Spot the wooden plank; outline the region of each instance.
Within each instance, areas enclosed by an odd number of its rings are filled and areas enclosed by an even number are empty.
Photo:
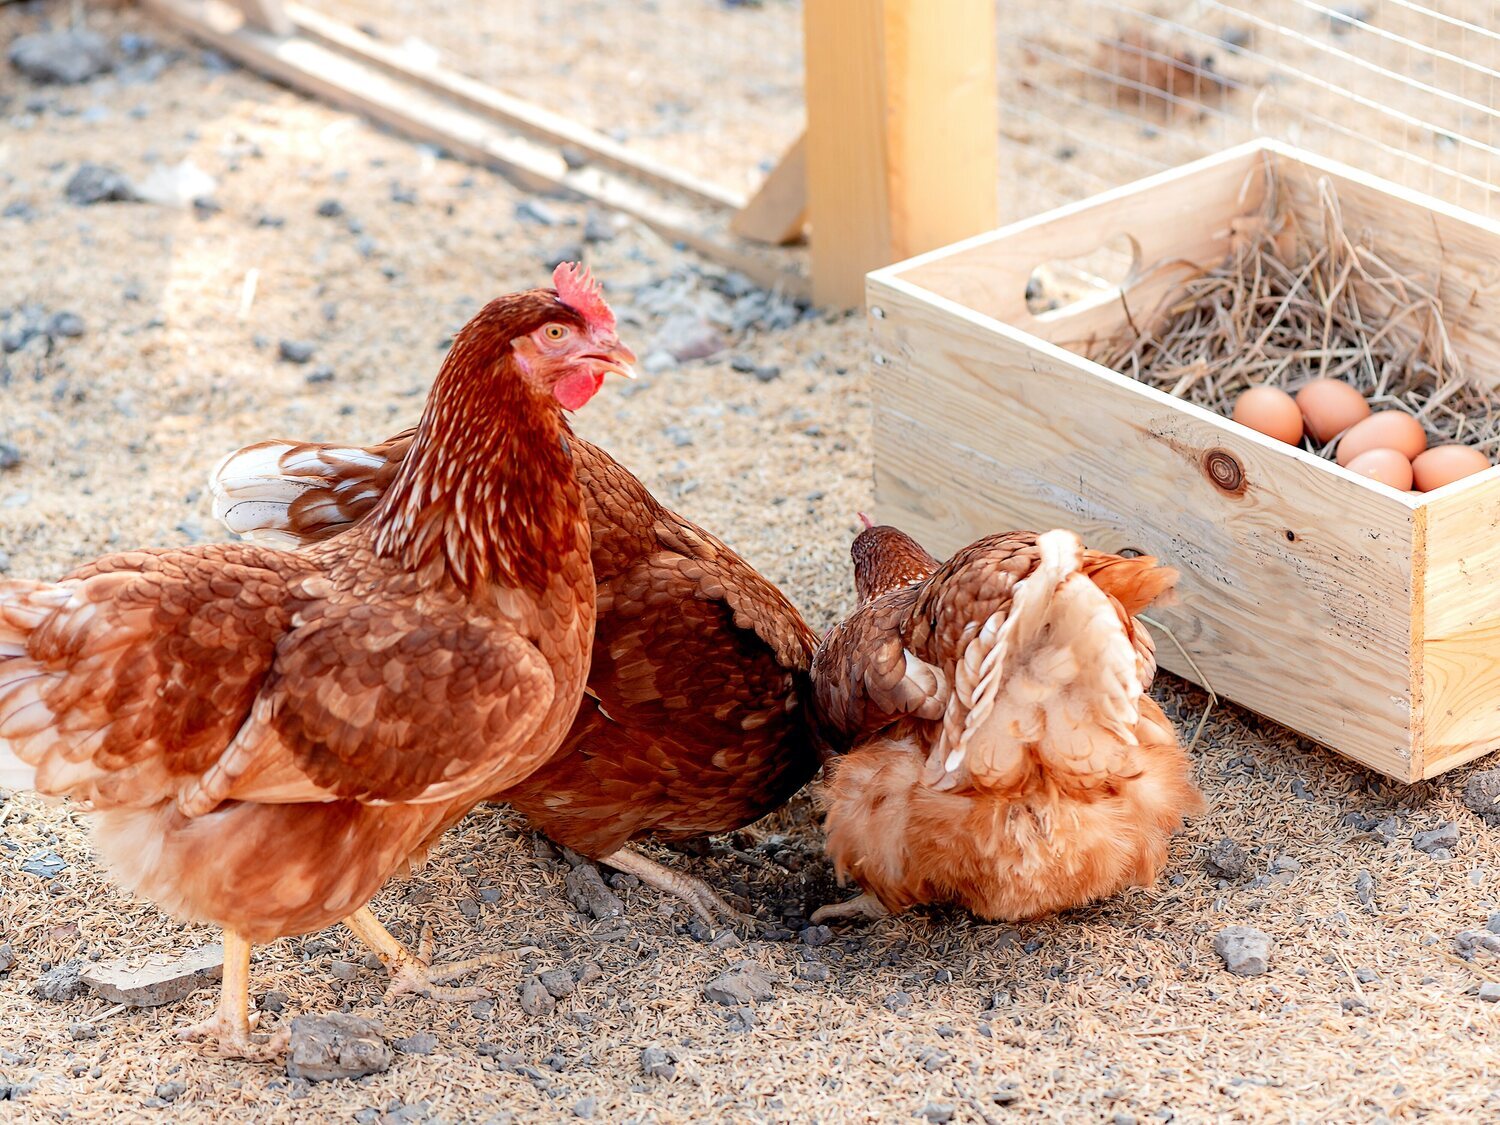
[[[234,5],[241,11],[246,25],[252,28],[272,35],[283,36],[292,34],[294,30],[293,24],[281,0],[233,0]]]
[[[1084,257],[1123,235],[1135,245],[1137,267],[1123,288],[1131,313],[1144,319],[1184,276],[1177,263],[1204,268],[1217,264],[1230,252],[1230,220],[1259,210],[1264,198],[1266,157],[1258,145],[1234,150],[1165,175],[1134,183],[1080,205],[1019,222],[947,254],[895,266],[891,273],[969,308],[1056,343],[1080,347],[1093,338],[1116,331],[1124,319],[1119,297],[1106,297],[1077,313],[1066,308],[1034,316],[1026,305],[1026,286],[1034,270],[1043,263]]]
[[[791,146],[754,195],[737,213],[731,223],[731,230],[741,237],[774,245],[786,245],[802,240],[807,222],[807,182],[806,137],[805,131]]]
[[[696,205],[733,211],[745,206],[744,196],[659,162],[565,116],[507,94],[491,86],[424,59],[416,59],[400,47],[385,44],[348,25],[305,6],[293,3],[286,5],[287,14],[298,29],[311,38],[409,80],[452,101],[549,144],[576,149],[592,161],[681,195]]]
[[[804,14],[808,135],[808,208],[813,232],[814,294],[819,303],[853,306],[863,299],[863,275],[874,268],[992,227],[997,220],[998,126],[994,0],[806,0]]]
[[[527,189],[538,191],[568,190],[637,218],[667,238],[743,272],[758,283],[804,297],[810,290],[796,257],[787,251],[771,251],[733,237],[727,230],[729,214],[722,210],[710,212],[666,199],[646,185],[594,165],[571,170],[558,150],[513,132],[431,92],[413,87],[409,82],[301,36],[277,38],[244,26],[235,11],[220,0],[141,0],[146,9],[268,77],[375,120],[409,136],[434,143],[458,157],[502,172]]]
[[[1410,660],[1414,501],[1071,355],[894,278],[874,277],[870,293],[877,359],[875,381],[877,504],[881,518],[913,525],[940,555],[989,532],[1016,527],[1067,526],[1103,549],[1133,548],[1158,555],[1182,571],[1178,603],[1159,612],[1216,691],[1396,778],[1412,778]],[[1164,665],[1192,679],[1197,675],[1171,644],[1158,648]],[[1227,491],[1209,477],[1211,467],[1238,482]]]
[[[1269,144],[1289,172],[1284,177],[1290,201],[1312,238],[1321,237],[1321,208],[1318,201],[1318,179],[1326,175],[1337,193],[1345,230],[1354,237],[1371,236],[1382,259],[1429,287],[1436,279],[1445,323],[1454,347],[1464,360],[1467,373],[1492,389],[1500,386],[1500,248],[1500,223],[1370,176],[1353,168]]]
[[[1424,602],[1420,609],[1420,642],[1414,654],[1421,701],[1418,721],[1423,758],[1419,776],[1432,777],[1500,746],[1500,585],[1494,578],[1500,571],[1500,472],[1499,468],[1433,493],[1420,511],[1425,519],[1425,554],[1419,555]]]

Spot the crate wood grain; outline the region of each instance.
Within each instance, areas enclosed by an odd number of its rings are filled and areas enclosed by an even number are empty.
[[[1438,282],[1453,345],[1473,377],[1500,383],[1500,226],[1275,143],[1258,142],[874,273],[867,288],[875,355],[875,477],[879,518],[908,527],[941,556],[992,530],[1070,526],[1094,547],[1154,554],[1182,571],[1176,604],[1155,610],[1215,691],[1385,774],[1405,781],[1431,777],[1500,745],[1500,468],[1423,495],[1400,493],[1083,359],[1065,347],[1117,330],[1128,307],[1143,316],[1194,266],[1211,266],[1228,253],[1231,221],[1261,208],[1270,164],[1304,232],[1320,238],[1319,180],[1326,177],[1337,191],[1346,230],[1373,232],[1383,257],[1403,270]],[[1124,233],[1136,262],[1122,288],[1040,316],[1026,310],[1026,282],[1038,264],[1088,255]],[[1162,665],[1190,679],[1199,676],[1173,643],[1158,644]]]

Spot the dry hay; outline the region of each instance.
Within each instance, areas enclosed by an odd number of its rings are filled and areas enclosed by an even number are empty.
[[[1451,344],[1435,284],[1392,266],[1369,238],[1356,240],[1345,228],[1336,191],[1326,177],[1318,182],[1323,238],[1316,244],[1300,227],[1273,172],[1261,212],[1232,221],[1231,253],[1221,264],[1192,276],[1143,317],[1122,298],[1126,322],[1114,336],[1087,348],[1088,358],[1173,395],[1230,417],[1236,396],[1252,386],[1271,385],[1293,392],[1315,378],[1338,378],[1360,389],[1374,408],[1403,410],[1420,420],[1431,444],[1463,443],[1493,455],[1500,446],[1500,420],[1493,397],[1469,378]],[[1336,440],[1320,446],[1305,434],[1302,447],[1331,459]],[[1152,270],[1183,269],[1185,262],[1158,263]]]

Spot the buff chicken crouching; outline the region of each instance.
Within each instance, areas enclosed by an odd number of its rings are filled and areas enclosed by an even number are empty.
[[[510,804],[555,842],[684,899],[705,922],[741,919],[705,882],[654,862],[627,845],[644,837],[679,840],[734,831],[778,808],[815,775],[821,759],[811,718],[809,669],[816,638],[790,600],[722,541],[658,502],[638,479],[599,447],[573,435],[568,441],[589,516],[598,607],[591,671],[583,703],[558,755],[528,777],[491,795]],[[327,540],[369,516],[412,453],[411,431],[369,448],[270,440],[229,455],[212,474],[216,512],[233,530],[255,541],[291,546]]]
[[[613,316],[589,274],[565,264],[554,274],[554,286],[495,299],[460,331],[435,381],[408,455],[364,524],[299,553],[240,543],[119,553],[97,560],[55,582],[0,580],[0,784],[78,800],[89,808],[98,852],[120,883],[178,916],[224,929],[225,963],[221,1000],[213,1017],[184,1034],[206,1037],[225,1055],[264,1059],[280,1053],[284,1032],[263,1043],[252,1037],[247,988],[251,945],[345,921],[389,966],[395,988],[443,996],[436,983],[465,966],[429,967],[387,934],[365,905],[391,874],[421,855],[476,802],[521,780],[553,754],[570,728],[587,677],[595,604],[586,511],[567,451],[562,410],[582,407],[612,371],[628,374],[634,357],[617,339]]]
[[[982,538],[940,564],[911,538],[889,526],[867,527],[852,546],[859,607],[824,638],[813,659],[814,690],[819,716],[853,748],[830,763],[823,795],[827,848],[840,877],[860,883],[861,896],[817,911],[813,920],[900,912],[921,904],[954,903],[987,920],[1033,919],[1153,882],[1166,860],[1170,836],[1205,805],[1171,724],[1147,692],[1155,672],[1154,641],[1136,616],[1173,586],[1177,573],[1148,557],[1126,558],[1085,550],[1071,531],[1019,532]]]

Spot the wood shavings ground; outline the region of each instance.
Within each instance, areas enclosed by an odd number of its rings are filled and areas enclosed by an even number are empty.
[[[209,1011],[211,990],[159,1008],[127,1010],[90,995],[45,1002],[32,987],[47,969],[73,962],[177,955],[218,939],[114,892],[91,857],[79,814],[26,796],[0,801],[0,941],[16,958],[0,977],[0,1118],[25,1122],[162,1119],[223,1122],[577,1120],[661,1122],[897,1121],[952,1105],[955,1120],[1258,1120],[1477,1119],[1494,1114],[1495,1007],[1476,995],[1500,970],[1481,949],[1465,960],[1454,943],[1500,907],[1500,837],[1461,804],[1468,769],[1426,786],[1390,786],[1242,711],[1216,708],[1197,743],[1198,774],[1213,809],[1175,842],[1167,878],[1152,888],[1036,925],[998,927],[942,911],[800,938],[809,910],[837,896],[807,799],[702,854],[649,853],[754,903],[778,940],[698,941],[685,905],[624,884],[625,920],[583,921],[562,893],[567,870],[504,809],[477,809],[411,880],[386,888],[373,908],[408,943],[430,921],[443,959],[513,948],[515,962],[480,974],[494,1001],[453,1007],[410,998],[382,1008],[385,977],[342,930],[284,940],[256,951],[252,983],[270,1024],[347,1007],[406,1043],[387,1072],[358,1082],[301,1083],[270,1067],[205,1059],[174,1032]],[[0,545],[13,575],[53,575],[114,546],[182,543],[214,532],[202,483],[216,458],[247,440],[274,435],[377,439],[412,422],[450,331],[489,294],[538,282],[547,253],[582,230],[582,206],[546,199],[554,227],[516,218],[523,197],[502,180],[448,161],[239,71],[223,72],[129,8],[91,12],[101,33],[151,35],[177,57],[151,82],[37,90],[0,70],[0,183],[35,216],[0,220],[0,311],[36,305],[81,316],[86,331],[8,353],[0,383],[0,442],[15,446],[19,463],[0,472]],[[669,502],[722,535],[788,590],[820,629],[851,607],[845,551],[871,496],[867,364],[859,320],[813,317],[780,332],[739,333],[723,357],[651,375],[635,395],[601,394],[580,421]],[[86,159],[143,176],[149,150],[170,167],[188,158],[218,181],[215,212],[65,202],[62,186]],[[698,264],[633,227],[586,249],[596,273],[624,294]],[[1275,943],[1266,976],[1232,978],[1210,948],[1214,933],[1250,924]],[[763,969],[774,995],[745,1010],[706,1003],[703,986],[745,960]],[[522,1012],[520,986],[553,968],[576,973],[578,986],[545,1017]],[[1228,835],[1250,853],[1245,880],[1223,884],[1203,869],[1207,850]],[[1181,730],[1198,723],[1206,696],[1165,676],[1158,694]],[[1416,852],[1412,836],[1452,820],[1460,833],[1450,859]],[[0,6],[6,38],[69,6]],[[729,365],[736,353],[782,369],[769,383]],[[278,359],[282,338],[314,345],[306,365]],[[51,878],[21,868],[49,855],[64,864]],[[643,312],[631,332],[654,334],[662,315]]]

